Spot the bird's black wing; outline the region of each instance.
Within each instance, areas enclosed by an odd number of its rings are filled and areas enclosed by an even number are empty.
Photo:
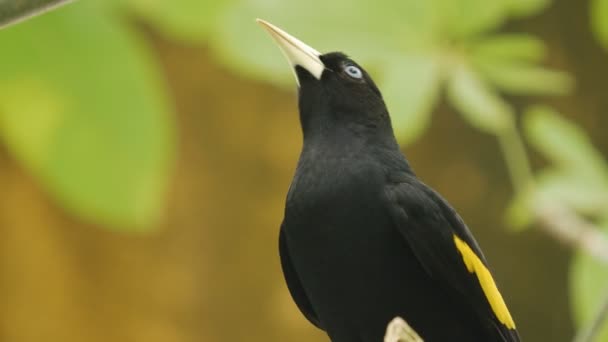
[[[487,263],[477,243],[464,223],[451,206],[439,195],[412,175],[402,174],[391,176],[390,182],[385,189],[387,204],[395,225],[429,275],[456,293],[460,294],[479,316],[481,322],[495,327],[496,335],[504,341],[520,341],[513,320],[488,268]]]
[[[296,304],[305,317],[313,324],[320,329],[324,330],[321,325],[317,315],[312,307],[291,261],[286,239],[282,227],[279,236],[279,251],[283,273],[290,293]]]

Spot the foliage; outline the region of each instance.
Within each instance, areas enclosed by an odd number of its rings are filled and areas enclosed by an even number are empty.
[[[571,300],[575,320],[578,325],[584,326],[594,319],[600,308],[601,301],[605,298],[608,288],[608,274],[605,263],[599,261],[580,251],[576,251],[571,265],[570,276]],[[604,323],[595,340],[598,341],[608,341],[608,324]],[[600,225],[608,238],[608,220]]]
[[[63,206],[84,218],[122,229],[149,229],[155,225],[163,206],[170,165],[173,153],[172,124],[164,89],[154,62],[138,37],[113,16],[99,14],[98,8],[85,2],[80,2],[0,32],[0,44],[3,48],[0,67],[0,131],[2,138],[13,153]]]
[[[550,162],[549,166],[537,174],[534,188],[516,199],[511,207],[511,221],[523,226],[531,224],[534,218],[534,208],[545,203],[555,203],[575,211],[592,222],[598,222],[598,226],[608,235],[608,165],[603,157],[593,146],[585,132],[572,123],[562,118],[550,108],[537,106],[530,109],[526,112],[524,123],[526,135],[533,146]],[[605,264],[592,258],[583,251],[576,251],[571,266],[570,278],[571,290],[571,299],[576,321],[582,325],[593,319],[599,309],[598,304],[600,299],[606,296],[608,288],[608,275]],[[606,325],[598,337],[598,341],[608,340],[608,325]]]
[[[573,209],[582,215],[599,219],[608,219],[608,165],[603,157],[593,146],[585,132],[578,127],[561,117],[551,109],[546,107],[536,106],[531,108],[525,113],[524,120],[525,133],[532,146],[536,149],[551,162],[550,166],[538,172],[535,181],[535,186],[528,192],[517,197],[511,205],[509,221],[513,224],[521,228],[532,223],[534,207],[548,201],[554,201],[568,208]]]
[[[151,23],[157,28],[173,38],[191,42],[201,42],[209,36],[218,25],[217,19],[221,9],[231,2],[224,0],[176,0],[172,1],[154,0],[129,0],[124,3],[125,7]]]
[[[595,33],[598,40],[602,44],[607,51],[608,49],[608,0],[593,0],[590,7],[591,13],[590,12],[591,22],[592,28]]]

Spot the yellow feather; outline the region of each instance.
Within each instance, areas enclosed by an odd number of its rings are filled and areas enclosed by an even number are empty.
[[[515,329],[515,324],[499,291],[493,279],[491,274],[487,268],[475,253],[468,245],[468,244],[455,235],[454,236],[454,241],[457,249],[458,249],[469,272],[476,274],[477,278],[486,297],[493,311],[500,322],[510,329]]]

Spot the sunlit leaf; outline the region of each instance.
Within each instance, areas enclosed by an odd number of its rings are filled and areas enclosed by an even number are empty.
[[[515,62],[515,61],[524,62],[540,62],[545,57],[546,51],[545,46],[543,41],[533,36],[525,34],[503,34],[499,35],[494,35],[474,43],[472,47],[472,58],[476,61]]]
[[[585,132],[575,125],[561,117],[550,108],[537,106],[526,111],[524,118],[524,127],[527,138],[536,149],[560,167],[592,182],[605,183],[607,176],[606,163],[603,157],[593,146]]]
[[[417,139],[426,129],[430,121],[432,107],[438,97],[440,81],[440,67],[433,56],[423,55],[414,56],[412,55],[396,61],[387,67],[387,71],[380,85],[386,103],[391,114],[392,122],[395,133],[400,143],[407,144]]]
[[[220,12],[225,6],[229,5],[232,0],[174,0],[170,1],[160,0],[127,0],[124,4],[165,33],[177,39],[191,41],[202,41],[208,37],[207,35],[212,32],[215,26],[219,25],[216,20]]]
[[[508,5],[511,15],[518,17],[524,17],[532,15],[537,14],[551,4],[552,0],[507,0]]]
[[[608,49],[608,0],[592,0],[590,8],[591,14],[590,12],[591,22],[592,28],[597,38],[604,47],[606,49]]]
[[[120,228],[150,229],[160,216],[172,155],[172,125],[163,87],[154,63],[150,60],[142,42],[119,22],[105,16],[87,2],[80,2],[0,32],[0,46],[4,47],[0,59],[0,135],[14,156],[28,168],[60,204],[83,218]]]
[[[567,73],[559,71],[550,70],[537,65],[520,63],[497,63],[493,61],[482,61],[476,64],[477,69],[485,79],[499,89],[509,93],[528,95],[562,95],[571,92],[573,82]]]
[[[594,317],[600,308],[599,306],[608,294],[608,268],[605,264],[582,252],[577,252],[571,263],[569,279],[570,281],[570,295],[575,321],[579,327],[586,326]],[[608,341],[608,323],[603,325],[595,341]],[[607,231],[608,225],[604,224],[604,231]],[[605,234],[607,239],[608,234]]]
[[[477,75],[465,66],[459,66],[454,69],[448,82],[448,96],[450,101],[474,127],[489,133],[495,134],[499,133],[509,125],[512,124],[513,116],[511,107],[503,100],[488,86],[481,81]]]

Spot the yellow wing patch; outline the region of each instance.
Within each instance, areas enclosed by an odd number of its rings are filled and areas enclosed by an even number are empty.
[[[463,258],[463,260],[469,272],[476,274],[477,278],[486,297],[494,313],[500,322],[510,329],[515,329],[515,324],[499,291],[495,283],[491,274],[487,268],[471,248],[469,245],[454,234],[454,241],[456,246]]]

